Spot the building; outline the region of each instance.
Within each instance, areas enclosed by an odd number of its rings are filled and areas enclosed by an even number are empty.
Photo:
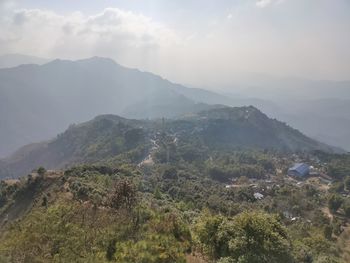
[[[310,166],[304,163],[296,163],[294,166],[288,169],[288,174],[289,176],[300,177],[304,177],[308,175],[310,171]]]
[[[260,193],[254,193],[254,197],[256,200],[260,200],[264,198],[264,195]]]

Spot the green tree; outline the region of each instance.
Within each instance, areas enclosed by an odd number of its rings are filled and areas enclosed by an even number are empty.
[[[157,199],[162,199],[162,194],[160,190],[159,186],[156,186],[155,190],[154,191],[154,197]]]
[[[39,173],[39,176],[44,176],[46,172],[46,169],[45,168],[41,166],[41,168],[40,166],[37,170],[38,175]]]
[[[350,200],[346,200],[348,201],[344,201],[342,207],[344,211],[345,216],[349,218],[350,218]]]
[[[137,200],[137,193],[136,188],[134,184],[128,180],[123,179],[117,182],[114,187],[114,191],[112,193],[110,197],[109,204],[112,208],[118,209],[123,207],[129,209],[130,209],[136,204]]]
[[[350,176],[347,176],[344,180],[344,185],[347,191],[350,191]]]
[[[340,263],[340,261],[332,256],[322,256],[318,257],[315,261],[315,263]]]
[[[210,257],[215,258],[219,258],[222,253],[222,250],[227,249],[220,243],[217,233],[218,235],[219,228],[222,223],[223,223],[224,219],[222,216],[212,216],[207,213],[204,213],[201,219],[197,225],[197,234],[202,245],[205,251]]]
[[[245,212],[238,215],[231,220],[225,219],[219,216],[207,218],[201,225],[201,231],[199,232],[200,240],[212,251],[211,256],[224,262],[259,263],[269,263],[292,262],[291,247],[289,239],[286,230],[275,216],[270,215],[258,212]]]
[[[42,199],[42,206],[47,207],[48,205],[48,198],[46,194],[45,193]]]
[[[337,211],[341,206],[343,202],[343,200],[341,196],[337,194],[333,194],[329,196],[328,201],[328,206],[330,210],[332,213],[336,213]]]
[[[332,236],[333,229],[330,225],[326,225],[323,230],[324,231],[324,235],[326,239],[331,240]]]
[[[183,248],[175,239],[168,236],[162,235],[149,235],[143,240],[136,242],[129,241],[116,244],[116,251],[115,256],[116,262],[125,263],[175,263],[186,263],[185,254]]]
[[[334,193],[340,193],[344,191],[344,183],[342,182],[334,182],[329,189],[329,192]]]
[[[278,220],[277,217],[258,212],[245,212],[232,219],[234,220],[220,226],[218,235],[221,242],[228,244],[228,253],[224,256],[228,256],[239,262],[255,263],[292,262],[290,243],[287,234],[286,230]]]

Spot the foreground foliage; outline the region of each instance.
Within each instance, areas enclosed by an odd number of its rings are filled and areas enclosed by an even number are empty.
[[[310,263],[347,262],[342,259],[346,245],[342,232],[347,229],[347,218],[350,214],[350,201],[346,195],[349,184],[346,169],[332,175],[332,165],[346,157],[326,156],[321,158],[330,158],[329,167],[318,166],[322,169],[328,169],[335,180],[329,190],[311,183],[298,184],[280,175],[291,163],[283,153],[264,151],[209,151],[197,141],[176,144],[164,135],[165,142],[153,153],[154,165],[136,166],[126,153],[91,165],[78,166],[68,169],[64,173],[47,171],[43,168],[17,182],[2,182],[0,186],[0,262],[80,262],[161,263],[186,262],[189,254],[204,262],[235,263],[293,262]],[[253,195],[258,192],[265,198],[258,199]],[[166,154],[170,144],[175,150]],[[348,167],[348,162],[342,162],[343,167]],[[228,183],[234,187],[226,187]]]

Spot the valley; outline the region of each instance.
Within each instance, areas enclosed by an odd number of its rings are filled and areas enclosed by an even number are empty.
[[[350,0],[226,0],[216,1],[202,0],[180,1],[149,0],[127,1],[85,1],[0,0],[0,263],[350,263]]]
[[[289,100],[277,94],[285,92],[292,94],[292,89],[301,89],[308,85],[314,90],[316,84],[312,82],[307,84],[297,82],[285,88],[281,83],[281,91],[270,96],[265,94],[272,94],[270,90],[263,86],[252,89],[247,88],[237,95],[223,95],[217,92],[196,88],[189,88],[169,81],[159,76],[146,72],[121,66],[111,59],[99,57],[94,57],[87,59],[73,61],[57,59],[41,65],[31,64],[22,65],[12,68],[0,68],[0,150],[0,159],[12,154],[20,147],[29,144],[51,139],[71,125],[87,121],[99,115],[106,114],[114,114],[132,119],[158,119],[163,118],[172,119],[181,118],[188,114],[195,114],[202,111],[228,106],[239,107],[252,105],[271,117],[276,118],[301,131],[310,137],[331,145],[349,150],[348,139],[349,121],[346,113],[349,109],[347,101],[350,97],[345,93],[347,84],[329,83],[329,90],[334,90],[333,94],[336,98],[327,100],[308,94],[304,95],[303,99],[291,95]],[[265,85],[277,86],[275,82],[269,82]]]
[[[95,262],[199,262],[203,263],[244,258],[261,262],[307,262],[311,258],[317,262],[338,262],[347,256],[346,235],[349,222],[350,188],[349,180],[350,162],[349,155],[336,148],[317,142],[285,124],[270,118],[254,107],[222,107],[192,114],[177,119],[139,120],[126,119],[115,115],[101,115],[90,121],[72,126],[53,140],[22,148],[11,158],[2,160],[0,194],[0,257],[10,261],[41,260],[54,263],[56,257],[64,261],[85,262],[90,259]],[[293,164],[303,162],[313,168],[306,178],[290,177],[288,170]],[[257,240],[255,245],[241,241],[242,237]],[[230,242],[239,242],[239,248],[230,247]],[[255,251],[252,255],[244,251]],[[266,252],[270,256],[265,260]]]

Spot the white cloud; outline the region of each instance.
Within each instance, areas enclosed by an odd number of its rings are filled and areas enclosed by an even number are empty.
[[[15,7],[15,1],[13,0],[0,0],[0,9],[10,9],[14,7]]]
[[[2,37],[0,39],[0,49],[3,52],[18,52],[46,56],[84,57],[96,54],[101,55],[121,54],[126,55],[127,51],[144,53],[145,51],[154,52],[155,50],[180,43],[180,39],[172,30],[161,24],[154,21],[150,18],[142,15],[114,8],[108,8],[99,13],[91,16],[87,16],[79,12],[72,13],[68,15],[63,16],[51,11],[36,9],[26,9],[13,11],[7,15],[6,19],[0,20],[0,32]]]
[[[262,8],[266,7],[272,4],[277,4],[282,2],[284,0],[259,0],[256,2],[256,6]]]
[[[193,11],[188,19],[182,16],[175,18],[170,16],[165,21],[173,26],[173,29],[142,14],[115,8],[107,8],[98,13],[91,15],[75,12],[64,15],[49,10],[37,9],[23,9],[9,8],[11,0],[6,0],[6,11],[2,6],[0,1],[0,53],[18,53],[55,58],[55,57],[75,59],[93,56],[103,56],[110,57],[124,65],[158,73],[165,77],[178,82],[202,85],[219,82],[229,83],[234,72],[247,71],[261,72],[282,75],[298,75],[319,78],[347,78],[350,73],[349,68],[350,55],[348,47],[350,43],[348,5],[339,6],[324,0],[320,8],[319,0],[311,0],[306,5],[304,0],[253,0],[240,5],[231,10],[222,10],[222,16],[206,15],[203,20],[197,18],[202,16]],[[266,12],[257,7],[271,7],[280,5]],[[317,4],[318,8],[310,8]]]

